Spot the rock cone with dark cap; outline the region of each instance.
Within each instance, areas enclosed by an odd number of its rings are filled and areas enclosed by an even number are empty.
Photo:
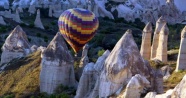
[[[7,38],[3,46],[2,47],[2,52],[3,50],[1,57],[1,64],[6,63],[7,63],[13,59],[16,58],[22,57],[27,55],[31,52],[30,47],[30,45],[27,38],[26,34],[19,25],[14,28],[14,29]]]
[[[179,52],[178,56],[177,61],[176,71],[183,70],[185,70],[186,68],[186,57],[185,59],[186,55],[186,26],[185,26],[182,31],[181,34],[181,39]]]
[[[159,35],[159,39],[157,51],[156,55],[156,59],[158,59],[163,62],[167,62],[167,44],[168,38],[169,30],[166,24],[162,27],[162,28]]]
[[[100,80],[99,93],[99,97],[107,97],[114,94],[127,84],[130,79],[131,79],[133,75],[139,74],[146,77],[147,78],[149,78],[152,73],[150,73],[148,66],[145,65],[145,62],[141,56],[137,46],[133,38],[131,30],[128,30],[117,43],[114,48],[111,52],[110,54],[107,58],[105,62],[103,72],[101,73]]]
[[[157,21],[156,23],[156,27],[155,30],[152,44],[151,49],[151,59],[154,59],[156,57],[158,45],[159,43],[159,34],[161,30],[161,29],[166,23],[166,21],[162,15]]]
[[[42,54],[42,58],[41,67],[42,65],[40,76],[40,91],[42,92],[46,92],[49,94],[53,94],[56,88],[56,87],[62,84],[63,86],[74,87],[76,86],[76,84],[74,72],[73,63],[74,63],[73,58],[69,51],[61,34],[58,32],[56,35],[45,50]]]
[[[2,16],[0,16],[0,24],[3,25],[7,25]]]
[[[35,27],[43,29],[45,29],[41,21],[40,14],[40,10],[38,8],[36,18],[34,22]]]
[[[144,59],[150,60],[151,50],[151,40],[152,30],[152,26],[150,22],[148,23],[147,24],[143,30],[142,41],[140,52],[140,53]]]

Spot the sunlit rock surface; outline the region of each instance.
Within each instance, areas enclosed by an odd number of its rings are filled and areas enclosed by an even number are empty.
[[[30,45],[27,38],[26,34],[20,26],[18,26],[20,25],[16,26],[12,32],[10,34],[5,41],[5,42],[2,47],[1,63],[1,64],[6,63],[7,63],[13,59],[16,58],[23,57],[27,55],[31,52],[30,47]]]

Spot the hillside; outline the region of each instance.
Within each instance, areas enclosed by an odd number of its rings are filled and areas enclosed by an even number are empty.
[[[25,97],[31,95],[35,93],[38,93],[39,89],[39,80],[40,66],[39,66],[41,61],[40,54],[41,54],[40,52],[36,52],[36,53],[31,54],[28,56],[23,58],[17,59],[12,60],[5,69],[6,70],[1,73],[0,74],[0,80],[1,78],[0,85],[0,96],[5,95],[11,95],[11,94],[18,98],[23,97]]]

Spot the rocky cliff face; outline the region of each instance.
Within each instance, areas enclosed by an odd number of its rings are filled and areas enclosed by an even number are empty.
[[[42,58],[41,67],[42,65],[40,76],[40,91],[42,92],[46,92],[50,94],[54,93],[56,87],[62,84],[62,85],[72,87],[76,87],[76,83],[75,78],[73,64],[74,63],[73,58],[68,49],[61,34],[60,35],[59,31],[42,54]]]
[[[12,60],[12,59],[22,57],[27,55],[31,52],[30,47],[30,45],[28,41],[27,37],[25,33],[20,26],[16,26],[14,29],[7,38],[5,42],[2,47],[2,52],[3,50],[1,57],[1,64],[6,63]]]

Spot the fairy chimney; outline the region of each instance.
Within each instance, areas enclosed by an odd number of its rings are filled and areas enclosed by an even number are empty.
[[[156,27],[155,30],[152,44],[151,49],[151,59],[155,58],[156,56],[157,49],[159,41],[159,35],[160,31],[164,24],[166,24],[166,21],[162,15],[157,21],[156,23]]]
[[[84,48],[83,46],[82,56],[80,62],[79,68],[80,66],[80,68],[85,66],[87,63],[88,65],[89,59],[87,55],[89,46],[87,45],[89,44],[85,44]]]
[[[88,10],[91,11],[92,11],[92,7],[91,0],[89,0],[88,3]]]
[[[74,61],[72,56],[68,50],[67,46],[61,34],[58,32],[56,35],[45,50],[43,51],[41,56],[42,58],[41,64],[40,81],[40,90],[41,92],[45,92],[49,94],[55,93],[56,88],[60,85],[71,87],[76,87],[76,83],[74,71]]]
[[[132,35],[132,31],[131,30],[127,30],[126,32],[117,43],[109,55],[106,59],[104,64],[104,68],[102,72],[101,73],[100,77],[99,96],[101,98],[108,98],[109,96],[114,94],[123,87],[123,84],[127,84],[129,79],[133,76],[137,74],[143,75],[143,76],[147,77],[151,77],[151,73],[145,63],[145,61],[141,56],[137,46]]]
[[[182,31],[181,33],[181,37],[180,48],[178,56],[177,61],[176,71],[181,70],[185,70],[186,68],[186,57],[185,59],[186,55],[186,26],[185,26]]]
[[[11,10],[7,11],[8,10],[4,11],[4,17],[7,18],[12,18]]]
[[[16,11],[14,18],[13,16],[13,20],[17,22],[18,23],[22,23],[22,22],[19,15],[19,10],[17,8]]]
[[[13,59],[16,58],[18,58],[26,56],[31,52],[30,47],[30,45],[27,38],[26,34],[19,25],[17,26],[16,26],[12,32],[10,34],[5,41],[5,42],[2,47],[1,63],[2,64],[7,63]]]
[[[34,23],[35,27],[39,28],[44,29],[44,27],[41,21],[40,16],[40,10],[38,8],[36,18]]]
[[[0,24],[3,25],[7,25],[4,20],[2,16],[0,16]]]
[[[152,30],[152,26],[150,22],[149,21],[143,30],[142,41],[140,53],[143,58],[149,60],[150,60],[151,50],[151,40]]]
[[[87,65],[89,63],[89,59],[87,55],[89,46],[87,45],[89,44],[85,44],[83,48],[82,55],[79,66],[77,70],[76,78],[79,80],[82,74],[83,70],[86,64]]]
[[[159,41],[156,55],[156,59],[158,59],[163,62],[167,62],[167,42],[168,38],[169,30],[166,24],[162,27],[162,28],[159,35]]]
[[[17,8],[20,13],[23,13],[23,11],[22,7],[18,6],[20,7]]]
[[[49,5],[49,11],[48,16],[51,17],[52,17],[52,16],[53,12],[52,14],[53,9],[53,5]]]
[[[30,5],[28,11],[30,14],[35,14],[36,10],[35,5]]]

